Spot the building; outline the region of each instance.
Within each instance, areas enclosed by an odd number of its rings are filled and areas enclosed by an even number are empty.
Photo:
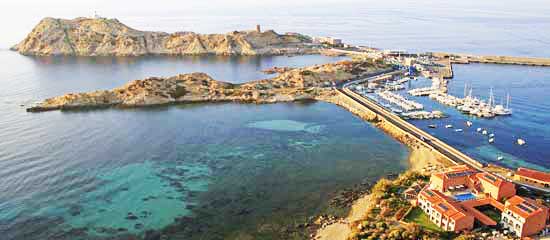
[[[550,186],[550,174],[548,173],[543,172],[535,170],[524,168],[518,168],[516,172],[515,171],[514,179],[518,181],[521,181],[536,185],[540,187],[549,188]]]
[[[519,237],[524,237],[533,235],[538,233],[545,228],[546,222],[548,218],[548,208],[545,207],[539,204],[535,201],[531,199],[518,196],[513,196],[505,202],[505,208],[501,215],[501,223],[511,231],[515,233]]]
[[[448,168],[446,171],[432,174],[430,181],[430,188],[442,192],[452,191],[466,188],[473,185],[473,181],[470,177],[475,176],[476,171],[472,169],[465,165],[459,165]]]
[[[429,217],[432,222],[444,230],[449,231],[459,231],[472,229],[474,225],[474,217],[470,214],[456,201],[435,190],[431,190],[427,187],[422,190],[418,196],[418,205]]]
[[[256,32],[261,33],[261,27],[258,23],[258,25],[256,25]]]
[[[515,186],[512,182],[506,181],[491,174],[487,173],[479,173],[475,175],[479,184],[475,183],[475,187],[477,191],[482,192],[488,195],[492,198],[498,201],[509,198],[516,195],[516,191]]]
[[[445,231],[454,231],[471,230],[476,222],[486,226],[496,226],[498,219],[493,219],[484,213],[488,208],[501,213],[500,221],[504,227],[508,228],[518,236],[522,237],[534,235],[545,229],[548,218],[548,209],[534,200],[516,195],[515,184],[507,180],[485,172],[479,172],[464,165],[458,165],[437,173],[433,173],[430,179],[430,183],[419,192],[416,204],[426,213],[431,221]],[[518,169],[521,177],[543,181],[545,176],[540,173]]]
[[[334,46],[341,46],[342,44],[342,40],[340,39],[329,37],[313,37],[312,41],[316,44],[326,44]]]

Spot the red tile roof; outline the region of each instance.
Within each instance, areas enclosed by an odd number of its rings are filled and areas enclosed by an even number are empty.
[[[533,215],[537,214],[541,212],[547,211],[546,207],[542,206],[532,199],[528,198],[526,198],[515,195],[506,201],[505,208],[518,215],[522,217],[523,218],[527,218]]]
[[[524,177],[529,178],[543,182],[548,183],[550,183],[550,173],[547,173],[535,170],[524,168],[518,168],[516,172],[516,175],[519,175]]]

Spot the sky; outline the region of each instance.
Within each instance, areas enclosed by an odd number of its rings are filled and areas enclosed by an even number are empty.
[[[547,16],[550,11],[550,1],[544,0],[524,0],[520,1],[512,0],[418,0],[414,1],[406,0],[298,0],[202,0],[198,1],[182,0],[72,0],[0,0],[0,28],[2,32],[0,36],[0,49],[9,48],[23,39],[42,18],[47,17],[73,18],[81,16],[92,16],[95,10],[101,15],[111,18],[117,18],[123,22],[140,30],[181,31],[195,31],[200,32],[219,31],[226,32],[234,30],[235,22],[217,22],[206,24],[195,22],[189,24],[171,25],[159,20],[179,17],[206,16],[213,22],[216,16],[254,17],[260,20],[267,17],[281,16],[291,20],[301,16],[346,16],[353,15],[362,16],[357,12],[367,9],[373,9],[372,13],[376,14],[376,9],[395,10],[400,14],[407,14],[408,10],[415,11],[440,12],[451,16],[457,14],[456,9],[466,9],[470,11],[482,11],[530,16]]]

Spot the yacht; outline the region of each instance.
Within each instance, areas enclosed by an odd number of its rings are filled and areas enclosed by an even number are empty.
[[[434,124],[431,124],[427,126],[430,128],[434,128],[438,127]]]
[[[503,160],[504,157],[502,156],[497,156],[497,161],[499,161]]]
[[[526,141],[520,138],[517,139],[517,144],[521,146],[522,145],[526,144]]]
[[[506,107],[503,106],[503,104],[497,105],[494,107],[494,111],[496,115],[510,115],[512,114],[512,110],[509,108],[510,100],[510,95],[508,94],[506,98],[507,100]]]
[[[470,121],[466,121],[466,125],[469,127],[470,127],[474,124]]]
[[[453,128],[453,125],[452,125],[448,124],[450,125],[445,125],[445,128]]]
[[[463,129],[456,129],[455,132],[463,132]]]
[[[494,138],[489,138],[488,142],[490,143],[494,143]]]
[[[476,130],[477,132],[481,132],[482,130],[482,128],[477,128]]]
[[[492,133],[490,134],[489,135],[490,138],[494,138],[495,134]]]
[[[482,133],[483,135],[487,135],[488,134],[487,130],[483,130]]]

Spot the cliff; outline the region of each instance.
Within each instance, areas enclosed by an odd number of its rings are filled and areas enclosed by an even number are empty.
[[[175,103],[235,101],[241,102],[264,103],[326,98],[334,93],[331,87],[333,81],[342,81],[351,79],[361,73],[374,71],[386,66],[360,61],[345,61],[341,62],[314,66],[290,70],[273,78],[254,81],[242,84],[234,84],[215,80],[204,73],[196,73],[184,74],[166,78],[160,78],[154,77],[141,80],[134,80],[121,87],[110,90],[106,90],[83,93],[72,93],[47,99],[38,105],[27,109],[27,111],[34,112],[53,110],[92,107],[107,107],[111,106],[124,107],[135,107]]]
[[[43,56],[52,55],[91,56],[130,56],[153,55],[192,55],[205,54],[228,55],[265,55],[298,54],[307,53],[314,50],[306,48],[305,43],[309,42],[309,37],[301,35],[290,35],[278,34],[271,30],[262,32],[252,31],[236,31],[225,34],[199,34],[191,32],[180,32],[172,33],[141,31],[128,27],[116,19],[96,18],[77,18],[72,20],[51,18],[44,18],[25,39],[10,49],[25,55],[38,55]]]

